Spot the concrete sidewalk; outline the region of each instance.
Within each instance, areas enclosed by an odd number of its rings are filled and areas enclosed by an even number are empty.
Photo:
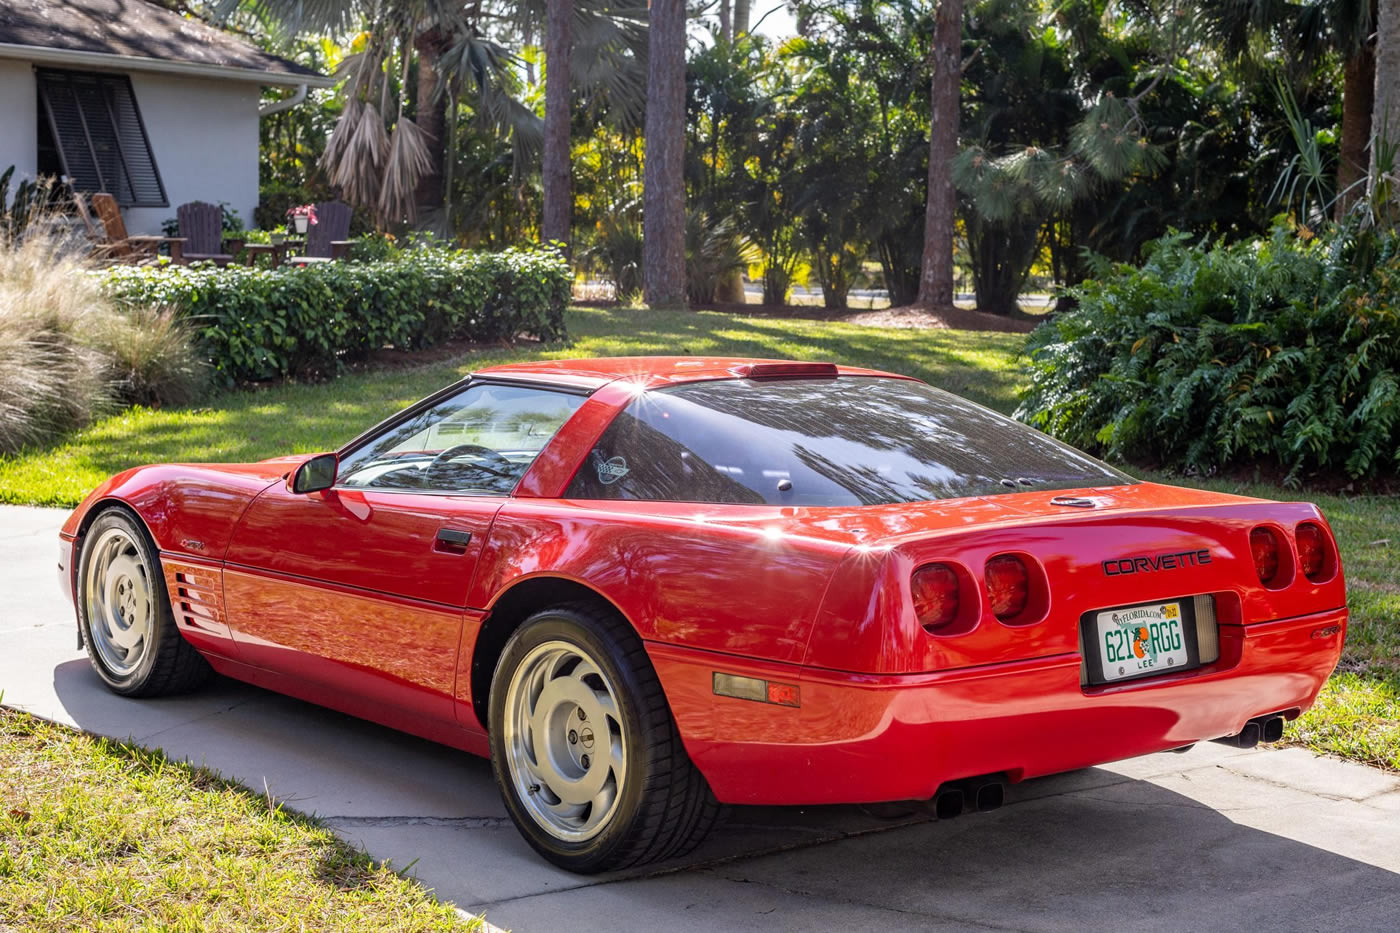
[[[730,930],[1155,930],[1309,931],[1400,930],[1400,782],[1396,776],[1297,750],[1241,751],[1207,743],[1183,755],[1165,754],[1016,785],[1001,811],[936,823],[924,804],[794,809],[740,808],[702,849],[683,863],[587,879],[554,870],[528,849],[504,815],[486,761],[222,678],[198,695],[172,700],[128,701],[106,692],[75,645],[72,610],[58,596],[54,572],[60,511],[0,507],[0,686],[5,704],[110,736],[128,738],[210,767],[325,818],[342,834],[400,866],[417,860],[411,873],[443,898],[514,931],[645,931],[703,928]]]

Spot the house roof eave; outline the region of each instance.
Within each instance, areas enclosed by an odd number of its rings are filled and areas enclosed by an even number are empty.
[[[152,72],[222,80],[238,81],[271,86],[292,86],[331,87],[337,82],[329,76],[284,73],[262,70],[95,52],[5,43],[0,43],[0,59],[17,59],[44,65],[93,68],[102,70]]]

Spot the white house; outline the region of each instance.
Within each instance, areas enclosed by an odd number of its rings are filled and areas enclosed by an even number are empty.
[[[226,33],[143,0],[0,0],[0,173],[13,164],[17,179],[45,174],[65,177],[80,192],[106,191],[118,198],[129,233],[159,233],[161,222],[174,216],[176,207],[189,201],[226,202],[250,225],[258,197],[258,159],[261,86],[289,86],[298,90],[287,102],[302,100],[307,86],[328,87],[333,80],[297,64],[266,53]]]

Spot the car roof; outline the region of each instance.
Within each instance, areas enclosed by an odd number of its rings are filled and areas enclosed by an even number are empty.
[[[809,362],[740,357],[639,356],[525,362],[500,365],[478,370],[475,375],[505,377],[567,385],[578,388],[595,389],[618,380],[633,381],[645,388],[688,382],[742,378],[751,373],[755,367],[771,367],[791,370],[795,367],[807,366],[818,367],[832,365]],[[912,378],[878,370],[839,365],[834,367],[837,376],[873,376],[895,378]],[[802,373],[798,370],[782,374],[797,377]]]

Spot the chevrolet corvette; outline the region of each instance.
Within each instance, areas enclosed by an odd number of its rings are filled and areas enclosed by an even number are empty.
[[[333,452],[233,465],[171,464],[133,468],[102,483],[62,528],[58,571],[95,673],[118,695],[153,696],[193,690],[215,672],[489,757],[506,808],[527,842],[549,861],[575,872],[597,872],[681,855],[702,840],[723,804],[801,805],[930,799],[939,817],[999,805],[1005,783],[1219,739],[1246,746],[1280,738],[1284,723],[1308,708],[1338,661],[1348,619],[1342,570],[1332,530],[1317,507],[1142,482],[1040,433],[910,377],[829,364],[744,359],[623,358],[515,364],[483,370],[407,408]]]

